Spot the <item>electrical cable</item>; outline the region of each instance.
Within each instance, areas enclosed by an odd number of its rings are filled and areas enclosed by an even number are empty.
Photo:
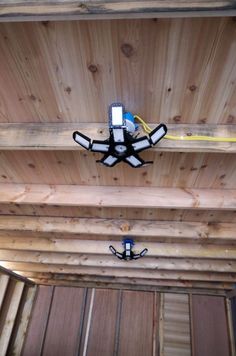
[[[216,137],[200,135],[183,136],[179,136],[169,135],[168,134],[164,136],[164,139],[175,140],[195,141],[203,141],[222,142],[236,142],[236,137]],[[138,115],[134,115],[134,118],[140,122],[145,132],[149,134],[152,130],[148,124],[139,116]]]

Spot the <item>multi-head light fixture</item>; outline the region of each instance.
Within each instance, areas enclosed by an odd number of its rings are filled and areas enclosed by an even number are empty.
[[[162,123],[147,135],[138,138],[135,132],[137,128],[134,117],[131,113],[125,111],[123,104],[119,103],[112,103],[109,108],[109,130],[110,134],[109,138],[103,141],[101,140],[92,140],[80,132],[76,131],[73,134],[73,139],[79,144],[86,149],[93,152],[99,152],[104,154],[103,158],[97,161],[109,167],[113,167],[119,162],[123,161],[135,168],[141,167],[146,164],[153,163],[150,161],[144,161],[139,155],[140,152],[149,148],[157,144],[167,133],[167,127]]]

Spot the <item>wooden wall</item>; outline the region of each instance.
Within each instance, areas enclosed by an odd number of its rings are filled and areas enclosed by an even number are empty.
[[[225,304],[225,299],[222,297],[181,294],[99,289],[90,289],[44,286],[40,286],[38,292],[25,343],[22,356],[50,356],[54,354],[61,356],[67,355],[100,356],[122,355],[155,356],[233,356],[230,345],[229,324]]]

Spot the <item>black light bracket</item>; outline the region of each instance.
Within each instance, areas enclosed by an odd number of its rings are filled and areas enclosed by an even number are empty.
[[[122,243],[123,247],[124,245],[124,251],[122,252],[118,252],[111,244],[109,247],[110,251],[118,258],[122,260],[128,261],[131,260],[136,260],[144,256],[148,251],[148,249],[147,248],[143,249],[140,253],[135,254],[132,250],[132,249],[134,245],[134,240],[129,238],[125,238]]]
[[[132,167],[137,168],[152,163],[152,161],[145,161],[137,154],[155,145],[167,134],[167,125],[161,124],[152,131],[148,135],[137,138],[137,133],[135,132],[138,126],[135,122],[134,116],[129,112],[125,112],[124,104],[118,103],[114,103],[109,106],[109,131],[110,135],[108,139],[104,140],[92,140],[80,132],[76,131],[73,134],[73,140],[84,148],[90,151],[103,153],[104,155],[102,159],[96,161],[110,167],[114,167],[118,162],[124,161]]]

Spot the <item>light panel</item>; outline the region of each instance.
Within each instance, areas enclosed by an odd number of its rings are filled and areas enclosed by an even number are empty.
[[[149,134],[151,140],[153,145],[154,145],[163,137],[164,137],[167,131],[165,126],[164,125],[160,125]]]
[[[109,148],[109,145],[108,144],[93,142],[92,145],[91,150],[95,152],[108,152]]]
[[[133,155],[130,156],[125,158],[126,161],[130,163],[133,167],[139,167],[137,166],[142,165],[142,161],[141,161],[136,157]]]
[[[104,159],[106,160],[102,160],[102,164],[103,163],[106,165],[111,166],[119,159],[111,155],[109,155],[109,156]]]
[[[132,148],[133,147],[135,151],[139,151],[144,149],[150,147],[151,145],[148,139],[146,138],[143,139],[132,144]]]
[[[122,126],[123,124],[123,107],[121,106],[112,106],[111,109],[111,117],[112,125],[115,126]]]
[[[75,141],[83,147],[87,149],[91,148],[90,147],[91,140],[86,136],[76,131],[75,133],[74,131],[73,137]]]

